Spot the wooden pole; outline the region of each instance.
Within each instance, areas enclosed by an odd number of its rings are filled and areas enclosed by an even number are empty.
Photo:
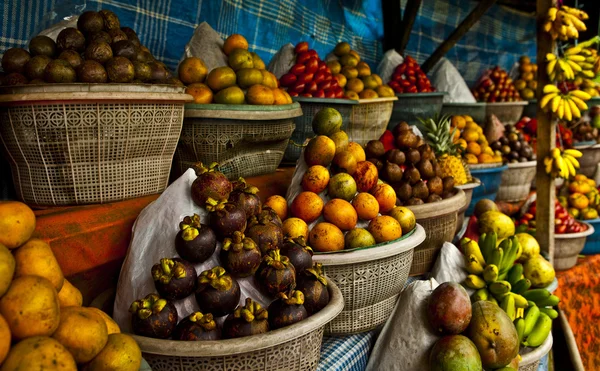
[[[555,208],[555,187],[554,180],[545,172],[543,160],[555,146],[556,136],[556,127],[557,123],[550,113],[544,112],[538,105],[537,114],[537,161],[536,184],[537,191],[536,224],[536,237],[542,249],[549,253],[550,263],[554,258],[554,230]],[[550,82],[546,70],[545,55],[554,51],[555,44],[549,33],[543,31],[542,27],[546,20],[546,16],[550,7],[554,6],[554,0],[537,0],[537,48],[538,82],[537,91],[538,103],[543,95],[543,87]]]
[[[392,48],[396,49],[400,39],[398,36],[402,34],[401,1],[399,0],[381,0],[382,3],[384,34],[383,47],[384,52]]]
[[[481,0],[471,12],[458,26],[453,32],[433,53],[424,63],[421,68],[426,73],[430,71],[431,69],[469,30],[481,17],[497,0]]]
[[[402,19],[401,33],[400,37],[400,41],[399,45],[395,46],[395,50],[401,55],[404,55],[404,51],[409,40],[413,27],[415,19],[422,2],[422,0],[408,0]]]

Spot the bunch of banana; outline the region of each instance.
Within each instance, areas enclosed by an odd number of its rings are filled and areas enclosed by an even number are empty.
[[[528,307],[522,318],[518,318],[513,321],[521,344],[528,347],[538,347],[545,341],[551,330],[552,320],[558,318],[558,312],[553,307],[559,303],[560,299],[545,289],[535,289],[524,292],[523,296],[528,300]]]
[[[562,57],[558,57],[556,54],[550,53],[546,54],[546,71],[551,81],[556,81],[559,75],[566,80],[574,80],[578,76],[585,78],[595,78],[595,65],[598,59],[590,50],[578,46],[576,47],[571,47],[564,52]]]
[[[550,110],[558,116],[558,118],[570,121],[574,118],[581,118],[581,110],[587,110],[589,106],[584,102],[592,98],[589,94],[580,90],[572,90],[564,94],[561,91],[556,85],[548,84],[544,86],[543,91],[544,95],[540,101],[541,108],[547,111]]]
[[[543,26],[543,30],[549,33],[554,40],[559,39],[565,41],[571,38],[576,40],[579,36],[579,31],[583,31],[587,30],[585,23],[583,21],[589,18],[586,12],[577,9],[565,6],[561,6],[560,10],[555,7],[550,8],[547,15],[547,19]]]
[[[559,178],[568,179],[576,175],[577,170],[580,166],[578,159],[583,155],[580,151],[573,149],[569,149],[562,151],[558,148],[554,148],[552,151],[550,156],[546,156],[544,159],[545,170],[547,174],[555,178]]]

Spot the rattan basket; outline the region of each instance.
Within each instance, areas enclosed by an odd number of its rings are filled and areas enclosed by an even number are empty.
[[[526,348],[525,347],[526,351],[521,351],[521,355],[522,359],[519,363],[518,371],[538,371],[541,359],[548,354],[553,344],[553,337],[551,332],[544,342],[539,347],[532,349]]]
[[[502,102],[486,103],[486,121],[494,114],[504,125],[513,125],[517,123],[521,118],[523,114],[524,109],[529,103],[525,101],[520,101],[516,102]]]
[[[344,310],[332,321],[325,326],[325,332],[330,335],[344,335],[365,332],[376,328],[386,322],[391,313],[408,277],[413,257],[413,249],[425,240],[425,230],[418,223],[414,232],[406,238],[380,245],[376,247],[349,252],[342,252],[331,254],[315,254],[312,261],[322,263],[326,276],[337,284],[341,291],[345,302]]]
[[[167,187],[173,156],[183,123],[184,103],[193,99],[190,95],[184,94],[184,88],[163,85],[127,84],[57,84],[6,88],[0,89],[0,136],[10,164],[14,183],[18,198],[31,205],[40,206],[69,205],[113,202],[161,192]]]
[[[390,122],[387,129],[391,129],[399,123],[399,122],[404,121],[411,125],[419,125],[420,123],[419,118],[425,119],[434,117],[440,114],[442,107],[445,92],[435,92],[431,93],[412,93],[396,94],[398,100],[394,102],[393,110]]]
[[[304,320],[292,325],[263,334],[240,338],[214,341],[186,341],[164,340],[150,338],[133,335],[142,350],[143,355],[154,371],[188,371],[192,370],[203,371],[228,371],[247,370],[265,371],[316,370],[319,360],[324,326],[338,315],[344,307],[344,300],[339,288],[333,283],[329,284],[330,301],[326,307]]]
[[[577,222],[583,224],[588,228],[585,230],[577,233],[555,234],[554,236],[555,248],[553,265],[556,270],[566,270],[572,268],[577,262],[578,256],[583,249],[585,245],[587,237],[594,233],[594,228],[591,224],[581,221]]]
[[[386,130],[392,114],[394,103],[398,98],[396,97],[389,97],[385,98],[365,99],[360,99],[357,105],[352,106],[352,111],[349,124],[346,130],[350,140],[355,142],[363,146],[369,141],[379,139]]]
[[[594,179],[600,160],[600,144],[596,144],[589,146],[575,146],[575,150],[576,149],[582,152],[582,157],[578,159],[580,164],[580,168],[578,172],[590,178]]]
[[[474,122],[478,123],[482,125],[485,123],[486,113],[486,103],[480,102],[474,103],[443,103],[441,114],[444,115],[468,115],[473,118]]]
[[[441,201],[432,203],[411,206],[407,206],[415,215],[417,221],[426,231],[427,237],[415,250],[412,265],[410,271],[410,275],[420,275],[429,272],[432,268],[437,258],[438,253],[444,242],[451,242],[455,235],[457,227],[458,217],[458,212],[466,203],[465,191],[457,188],[455,195]]]
[[[473,190],[481,185],[480,179],[476,178],[472,178],[471,182],[463,185],[459,185],[455,186],[455,187],[464,191],[465,193],[465,205],[458,210],[457,217],[458,218],[457,225],[456,234],[461,230],[464,223],[465,213],[469,206],[471,202],[473,194]]]
[[[206,163],[219,162],[221,171],[231,179],[261,175],[275,172],[281,162],[289,140],[295,128],[294,118],[301,116],[302,112],[298,103],[289,105],[269,106],[235,105],[219,105],[215,104],[203,105],[186,105],[184,124],[174,159],[174,176],[178,177],[199,160]]]
[[[341,130],[346,130],[352,113],[352,107],[359,102],[355,100],[343,99],[321,98],[294,97],[293,100],[299,103],[302,109],[302,115],[295,118],[296,128],[292,135],[284,156],[284,161],[296,163],[303,149],[301,146],[306,140],[315,136],[312,127],[312,121],[315,114],[324,108],[333,108],[340,112],[343,122]]]
[[[497,193],[496,198],[497,201],[513,202],[519,202],[527,199],[529,195],[534,178],[535,179],[537,162],[535,161],[527,161],[529,162],[511,163],[508,164],[508,169],[502,173],[500,186]]]

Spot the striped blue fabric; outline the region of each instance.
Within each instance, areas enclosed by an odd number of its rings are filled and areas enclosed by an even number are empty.
[[[374,330],[369,332],[341,337],[324,337],[321,349],[321,356],[317,371],[361,371],[365,369],[368,361],[371,350],[375,342],[378,331]]]

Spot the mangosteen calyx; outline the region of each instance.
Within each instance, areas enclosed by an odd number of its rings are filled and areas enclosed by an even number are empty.
[[[193,214],[192,216],[188,216],[184,217],[183,221],[179,223],[179,227],[182,232],[182,236],[185,241],[191,241],[195,239],[199,234],[199,230],[202,228],[199,214]]]
[[[202,162],[198,162],[192,166],[197,176],[200,176],[206,173],[210,172],[214,172],[219,170],[219,164],[216,162],[211,163],[208,167],[203,164]]]
[[[190,321],[200,326],[206,331],[211,331],[215,329],[216,329],[216,323],[213,318],[213,317],[212,313],[204,314],[200,312],[195,312],[191,314],[188,318]]]
[[[153,314],[157,314],[161,313],[163,309],[167,306],[168,302],[166,299],[162,299],[156,294],[148,294],[145,298],[134,301],[129,308],[129,312],[133,314],[138,316],[142,320],[146,319]]]
[[[306,240],[303,236],[299,236],[295,238],[287,237],[285,237],[285,242],[288,243],[294,243],[298,245],[310,253],[311,256],[314,255],[314,251],[311,247],[307,245]]]
[[[235,182],[233,187],[234,191],[238,191],[249,194],[256,195],[259,191],[260,190],[256,187],[251,185],[248,185],[243,177],[239,177],[237,181]]]
[[[285,304],[290,305],[303,305],[305,300],[304,295],[301,291],[297,290],[291,290],[288,292],[282,292],[278,294],[278,296]]]
[[[245,301],[245,306],[238,306],[234,311],[232,316],[237,319],[243,318],[246,322],[250,323],[256,320],[268,320],[268,313],[266,309],[262,308],[262,306],[248,297]]]
[[[263,260],[268,266],[272,267],[277,270],[283,270],[288,268],[291,264],[289,258],[286,256],[282,256],[279,249],[271,250],[267,253]]]
[[[322,271],[322,264],[320,263],[315,263],[313,267],[305,270],[305,274],[313,277],[320,282],[325,286],[327,286],[327,280],[323,274]]]
[[[254,250],[259,248],[254,241],[250,238],[246,237],[241,231],[235,231],[232,238],[225,238],[222,248],[222,250],[227,251],[241,252],[243,250]]]
[[[233,284],[233,280],[231,276],[226,271],[224,267],[217,266],[209,270],[204,271],[199,275],[198,280],[198,291],[203,291],[205,287],[209,285],[215,289],[219,291],[225,291],[230,290]]]
[[[168,284],[173,279],[184,279],[187,275],[185,267],[182,263],[166,258],[162,258],[159,264],[155,264],[152,268],[151,272],[153,277],[154,281],[159,281],[164,284]]]
[[[206,204],[206,208],[208,212],[214,212],[219,211],[224,209],[226,204],[229,202],[225,199],[218,201],[213,198],[209,197],[207,200]]]

